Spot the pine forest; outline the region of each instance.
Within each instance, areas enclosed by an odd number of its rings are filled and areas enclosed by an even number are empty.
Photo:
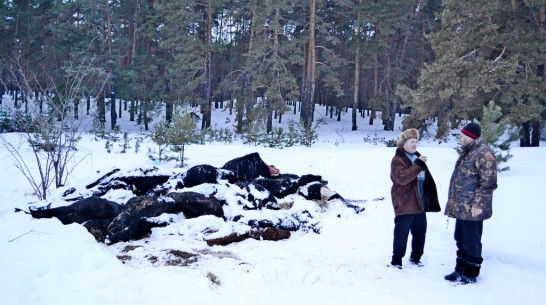
[[[77,118],[82,108],[95,120],[97,129],[115,129],[117,117],[127,108],[132,119],[148,131],[151,120],[158,117],[171,124],[178,118],[189,119],[178,112],[188,104],[198,110],[191,114],[196,129],[203,131],[211,128],[212,108],[226,109],[235,115],[234,125],[236,134],[249,134],[258,129],[269,135],[287,112],[299,115],[299,128],[310,131],[317,119],[312,116],[316,105],[326,106],[328,118],[336,120],[344,113],[352,115],[352,130],[358,130],[357,117],[367,117],[366,123],[381,120],[385,130],[393,130],[395,120],[403,119],[403,127],[426,131],[433,123],[436,127],[434,136],[440,140],[463,121],[484,119],[484,111],[491,102],[500,112],[496,120],[517,128],[520,146],[539,146],[546,120],[546,0],[231,0],[23,0],[13,1],[1,0],[0,5],[0,93],[11,96],[17,107],[17,113],[0,112],[2,132],[19,130],[22,126],[14,117],[33,123],[36,116],[29,104],[59,121],[71,116]]]

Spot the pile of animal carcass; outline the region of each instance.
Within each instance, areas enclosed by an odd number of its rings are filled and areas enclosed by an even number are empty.
[[[168,226],[172,218],[158,217],[164,214],[182,214],[187,219],[210,215],[243,225],[246,229],[206,238],[207,245],[223,245],[249,238],[264,240],[277,240],[289,238],[291,231],[301,230],[319,233],[322,225],[316,216],[327,201],[337,200],[357,213],[365,210],[361,206],[352,204],[327,187],[321,176],[312,174],[299,176],[291,174],[281,174],[274,166],[266,164],[256,152],[228,161],[221,169],[208,165],[199,165],[177,173],[171,170],[161,170],[155,167],[128,171],[113,170],[105,174],[97,180],[87,185],[85,190],[70,189],[63,193],[63,200],[71,204],[53,208],[49,206],[29,209],[30,214],[36,218],[58,218],[63,224],[80,223],[99,241],[108,244],[144,238],[152,232],[152,228]]]

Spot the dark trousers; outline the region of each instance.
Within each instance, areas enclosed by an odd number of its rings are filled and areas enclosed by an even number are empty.
[[[456,271],[457,271],[466,275],[474,277],[478,276],[483,259],[481,255],[482,253],[482,245],[481,240],[483,229],[483,221],[469,221],[456,219],[454,238],[457,246],[457,260]]]
[[[401,265],[402,263],[402,259],[405,255],[407,246],[408,236],[411,231],[412,237],[412,251],[410,257],[410,261],[418,262],[423,254],[424,250],[426,232],[427,228],[427,221],[425,212],[417,214],[405,215],[396,216],[394,220],[395,224],[394,233],[393,249],[392,264]]]

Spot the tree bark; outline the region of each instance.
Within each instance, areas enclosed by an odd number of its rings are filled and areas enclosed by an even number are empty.
[[[378,92],[379,66],[379,59],[377,46],[374,53],[374,77],[373,96],[376,97],[378,93]],[[371,113],[369,119],[369,125],[373,125],[374,120],[376,117],[376,109],[372,109],[374,108],[372,106]]]
[[[202,130],[210,128],[211,124],[211,117],[212,95],[212,50],[211,52],[212,44],[212,0],[208,0],[207,9],[207,17],[206,42],[206,80],[205,105],[201,108],[203,113],[202,124]]]
[[[111,96],[110,101],[111,105],[110,110],[111,111],[110,115],[111,119],[111,129],[114,130],[117,124],[116,102],[115,93],[111,91],[110,94]]]
[[[360,11],[357,14],[356,37],[357,43],[357,47],[355,55],[354,85],[353,103],[352,116],[352,130],[354,131],[358,129],[357,122],[357,114],[358,102],[360,87],[359,88],[360,80],[360,22],[361,16]],[[362,5],[362,0],[359,0],[359,4]]]
[[[120,118],[121,120],[122,116],[122,103],[123,105],[121,98],[120,100],[118,110],[118,118]]]
[[[279,45],[278,39],[279,35],[280,9],[277,6],[275,13],[274,27],[273,44],[273,57],[278,61]],[[267,117],[266,132],[269,133],[272,131],[273,113],[273,109],[272,104],[277,101],[277,94],[274,94],[274,100],[268,97],[267,104],[267,109],[268,113]],[[272,83],[275,87],[279,82],[279,72],[276,65],[273,75],[273,81]],[[278,92],[278,93],[280,97],[280,92]],[[281,100],[277,102],[282,102]]]
[[[137,38],[138,20],[138,16],[140,4],[140,0],[135,1],[135,12],[133,20],[134,25],[133,28],[133,34],[131,44],[131,49],[130,64],[131,66],[134,64],[135,56],[136,58]]]
[[[528,122],[524,122],[526,123],[522,123],[519,127],[520,145],[520,147],[529,147],[531,142],[530,139],[530,123]]]
[[[304,127],[309,128],[311,127],[312,122],[314,94],[315,88],[315,59],[316,55],[315,44],[315,28],[316,6],[316,0],[310,0],[309,19],[309,31],[307,49],[307,61],[303,84],[303,95],[302,102],[301,119]]]
[[[536,120],[533,120],[532,124],[531,122],[532,127],[531,138],[530,146],[534,147],[538,147],[540,142],[540,138],[541,126],[540,121]]]
[[[105,92],[101,91],[98,96],[97,101],[97,105],[98,119],[101,124],[101,127],[105,127],[104,126],[106,122],[106,116],[105,118],[106,111],[105,98],[104,93]]]
[[[396,108],[396,104],[392,100],[392,77],[391,72],[392,64],[390,56],[390,41],[386,39],[385,44],[385,49],[386,47],[385,56],[386,65],[385,70],[385,84],[384,89],[386,101],[386,105],[384,107],[385,113],[383,113],[384,126],[384,130],[389,131],[394,130],[394,123]]]
[[[133,122],[135,121],[135,116],[136,104],[135,100],[131,100],[130,103],[129,109],[130,121]]]

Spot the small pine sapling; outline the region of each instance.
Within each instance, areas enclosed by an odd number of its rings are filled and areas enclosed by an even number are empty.
[[[175,115],[173,122],[173,126],[167,132],[167,136],[169,140],[169,144],[173,152],[178,152],[179,154],[180,167],[184,167],[184,159],[185,147],[186,145],[200,143],[202,138],[202,134],[196,130],[196,124],[193,120],[191,114],[187,113],[182,115]]]
[[[153,161],[160,162],[166,160],[171,160],[167,155],[167,148],[170,144],[169,139],[167,135],[167,131],[169,130],[169,122],[165,121],[162,121],[157,123],[154,127],[154,131],[152,133],[151,138],[153,142],[157,144],[157,150],[148,149],[148,157]]]
[[[507,121],[502,116],[502,109],[491,100],[488,105],[483,107],[483,116],[481,124],[482,135],[481,135],[484,140],[492,149],[496,159],[497,165],[497,170],[500,172],[509,170],[509,167],[500,164],[505,163],[513,156],[510,153],[510,143],[518,139],[518,134],[514,132],[508,132],[508,134],[502,141],[501,139],[505,134],[509,125]]]

